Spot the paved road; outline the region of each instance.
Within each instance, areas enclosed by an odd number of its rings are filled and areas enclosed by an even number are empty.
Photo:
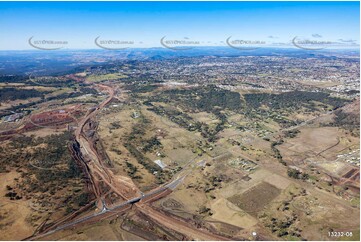
[[[99,218],[106,214],[112,214],[110,213],[114,214],[126,211],[120,210],[123,208],[127,208],[128,205],[131,205],[142,200],[143,199],[148,198],[155,195],[165,191],[165,190],[169,189],[173,190],[184,180],[185,176],[182,176],[169,183],[166,185],[155,190],[138,197],[133,198],[115,206],[109,207],[108,208],[103,200],[102,202],[103,204],[103,208],[100,212],[80,218],[72,222],[61,225],[52,230],[49,231],[43,234],[38,235],[28,239],[33,240],[34,240],[54,233],[61,230],[68,228],[90,220],[95,218]]]

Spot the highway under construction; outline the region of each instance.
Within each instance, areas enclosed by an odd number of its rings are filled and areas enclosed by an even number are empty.
[[[210,232],[205,229],[196,228],[180,218],[176,218],[168,215],[160,210],[152,207],[152,202],[156,201],[172,193],[192,170],[192,166],[187,165],[173,177],[171,181],[145,193],[141,192],[131,179],[126,176],[115,175],[109,164],[105,164],[95,146],[93,136],[96,131],[95,118],[97,114],[115,98],[117,90],[109,84],[93,84],[96,89],[107,93],[107,98],[94,108],[89,109],[85,116],[80,120],[74,134],[74,140],[68,146],[73,158],[82,169],[85,174],[87,184],[87,188],[93,195],[92,201],[78,210],[56,221],[49,224],[43,222],[32,235],[25,240],[36,240],[60,231],[82,225],[99,221],[117,216],[120,216],[131,209],[137,210],[164,227],[185,235],[190,239],[199,240],[229,240],[229,238],[216,234]],[[109,199],[110,195],[114,196],[118,199]]]

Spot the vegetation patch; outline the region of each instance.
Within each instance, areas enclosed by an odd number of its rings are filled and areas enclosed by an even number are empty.
[[[44,97],[45,94],[50,93],[46,91],[40,91],[33,89],[24,90],[24,89],[8,87],[9,88],[1,88],[0,91],[0,101],[4,102],[6,101],[10,101],[19,99],[23,100],[31,98],[40,97]]]

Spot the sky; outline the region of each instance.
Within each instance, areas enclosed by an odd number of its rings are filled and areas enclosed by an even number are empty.
[[[105,40],[124,41],[135,47],[161,47],[161,39],[166,40],[190,40],[197,41],[203,45],[224,45],[227,38],[238,39],[250,41],[263,41],[269,43],[289,43],[294,38],[310,38],[327,41],[359,42],[360,34],[360,7],[359,2],[0,2],[0,50],[19,50],[34,49],[29,43],[29,38],[34,43],[41,44],[41,40],[54,41],[62,41],[53,46],[61,45],[67,49],[96,49],[100,47],[95,44],[95,39],[99,37],[97,41]],[[46,46],[52,46],[47,41]]]

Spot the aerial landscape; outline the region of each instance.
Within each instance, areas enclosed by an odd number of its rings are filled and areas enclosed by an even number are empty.
[[[359,2],[104,2],[0,2],[0,28],[7,32],[0,40],[0,240],[135,241],[179,240],[224,241],[232,240],[287,241],[336,241],[341,240],[360,241],[360,89]]]

